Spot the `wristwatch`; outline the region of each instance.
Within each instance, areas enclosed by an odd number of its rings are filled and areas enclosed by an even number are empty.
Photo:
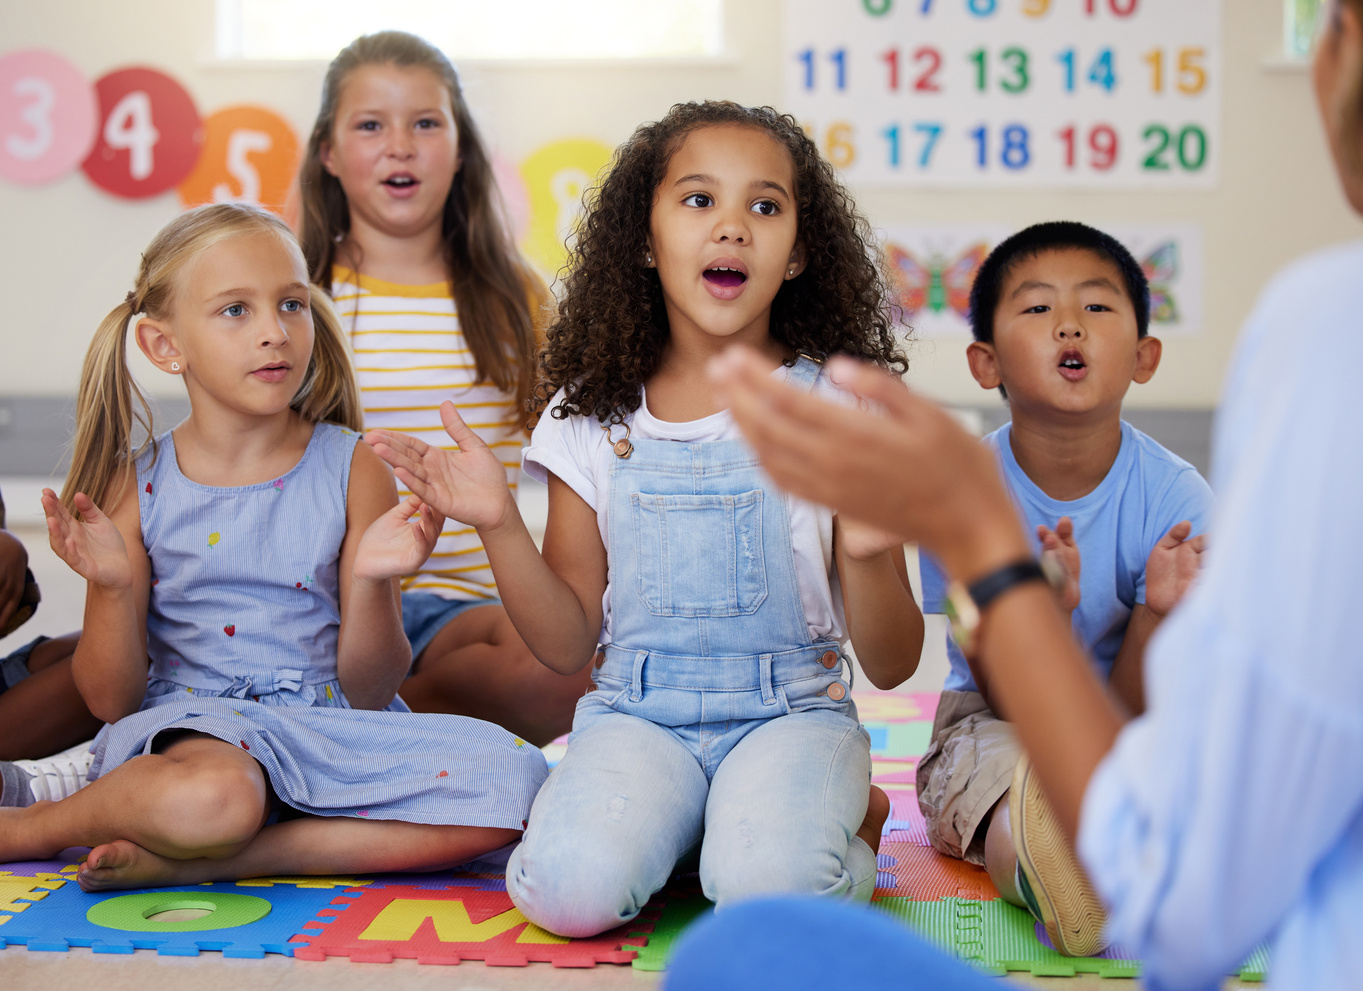
[[[944,608],[952,637],[965,655],[969,656],[973,652],[975,636],[984,609],[996,599],[1016,586],[1038,580],[1046,582],[1055,588],[1062,587],[1065,579],[1064,571],[1053,562],[1043,559],[1040,563],[1032,557],[1007,564],[987,574],[968,585],[958,580],[948,583]]]

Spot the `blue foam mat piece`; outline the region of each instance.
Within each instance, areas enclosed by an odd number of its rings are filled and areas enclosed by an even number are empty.
[[[203,950],[221,951],[225,957],[262,958],[267,952],[292,956],[296,945],[289,940],[315,920],[322,909],[343,911],[361,889],[302,888],[279,883],[269,888],[245,887],[229,883],[93,893],[82,892],[73,879],[0,923],[0,945],[26,945],[30,951],[68,951],[72,946],[89,948],[96,953],[130,954],[139,949],[152,949],[162,956],[196,956]],[[178,894],[202,897],[209,893],[246,894],[264,898],[271,903],[271,912],[255,922],[225,928],[175,932],[133,932],[100,926],[86,919],[91,907],[113,898],[148,892],[171,896]]]

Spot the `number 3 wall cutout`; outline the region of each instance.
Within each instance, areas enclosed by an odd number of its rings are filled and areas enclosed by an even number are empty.
[[[91,85],[78,68],[57,53],[32,48],[0,55],[0,178],[23,185],[53,182],[80,166],[94,184],[112,195],[133,200],[156,196],[177,187],[185,206],[224,201],[254,201],[282,213],[288,204],[299,156],[299,141],[289,122],[269,109],[245,106],[227,107],[202,120],[188,91],[169,75],[147,67],[124,68],[106,74]]]
[[[20,50],[0,57],[0,177],[20,184],[38,184],[53,181],[77,167],[90,151],[95,138],[98,108],[94,92],[78,68],[56,54],[40,50]]]

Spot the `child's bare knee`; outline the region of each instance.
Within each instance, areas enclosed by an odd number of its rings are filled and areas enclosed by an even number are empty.
[[[187,850],[213,851],[237,847],[251,839],[260,830],[266,815],[267,797],[263,774],[258,767],[239,760],[199,760],[169,762],[165,772],[165,785],[159,796],[163,821],[167,827],[167,839]]]

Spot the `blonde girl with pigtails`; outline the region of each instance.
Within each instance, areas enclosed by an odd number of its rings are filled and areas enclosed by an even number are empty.
[[[324,293],[310,284],[299,245],[282,220],[259,208],[226,203],[188,211],[164,227],[144,253],[134,288],[98,330],[81,374],[74,465],[61,499],[46,489],[43,500],[53,550],[88,581],[84,632],[72,663],[76,683],[91,712],[109,724],[96,740],[92,784],[63,801],[0,810],[0,861],[42,859],[72,845],[93,847],[78,876],[86,890],[211,881],[282,873],[315,874],[438,868],[462,863],[516,840],[546,769],[541,754],[498,727],[467,717],[413,714],[395,693],[411,662],[401,623],[396,577],[415,569],[430,551],[443,519],[414,497],[398,503],[391,473],[359,438],[357,392],[339,322]],[[156,437],[145,399],[123,359],[129,333],[156,369],[183,378],[192,409],[186,421]],[[134,447],[137,421],[149,439]]]

